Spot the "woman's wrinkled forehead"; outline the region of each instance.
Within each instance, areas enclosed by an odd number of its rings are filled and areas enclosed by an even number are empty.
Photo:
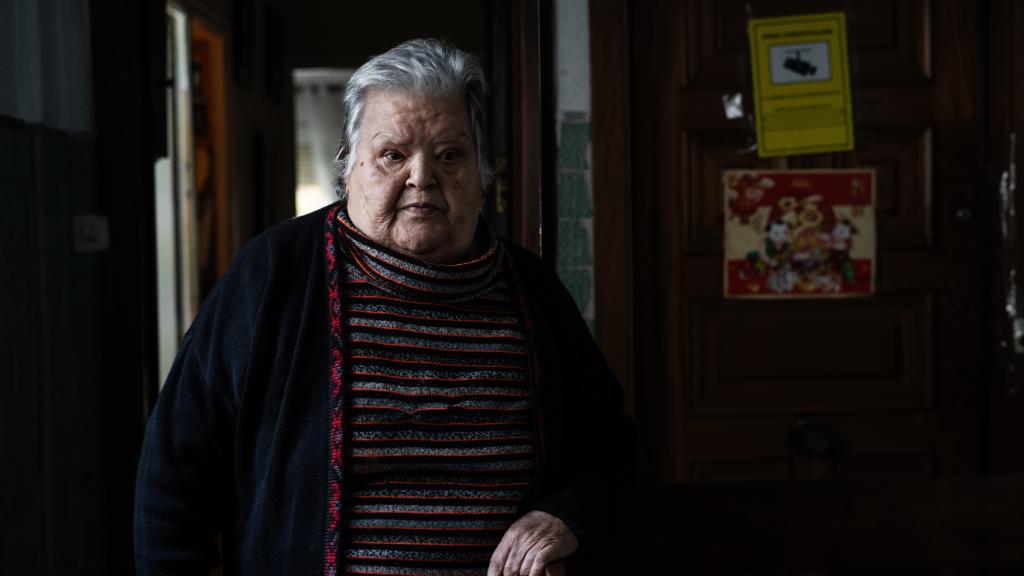
[[[461,96],[439,96],[428,93],[411,92],[407,91],[376,90],[367,94],[366,103],[360,123],[360,138],[370,142],[384,138],[396,142],[408,140],[418,133],[427,133],[434,139],[475,141],[468,109]]]

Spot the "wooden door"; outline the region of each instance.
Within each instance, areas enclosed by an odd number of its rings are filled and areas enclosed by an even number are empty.
[[[653,224],[638,243],[652,259],[641,279],[655,296],[649,318],[660,320],[640,347],[641,382],[663,384],[636,392],[643,420],[655,423],[646,437],[669,440],[655,444],[648,475],[669,481],[811,479],[849,477],[960,475],[979,473],[987,354],[986,257],[984,119],[978,4],[966,1],[764,2],[694,0],[637,6],[637,27],[653,26],[649,42],[639,42],[636,58],[650,64],[652,107],[661,118],[644,126],[639,146],[654,151],[638,157],[651,163],[641,174],[651,195],[637,210]],[[876,296],[859,300],[740,301],[722,300],[722,169],[739,168],[871,167],[877,170],[878,271]],[[744,91],[749,103],[749,61],[746,37],[747,5],[756,17],[843,10],[848,17],[857,147],[852,153],[764,159],[746,151],[751,135],[746,121],[725,119],[721,94]]]
[[[982,472],[981,443],[988,352],[985,178],[983,73],[979,4],[966,1],[793,1],[689,0],[635,4],[634,111],[637,223],[638,269],[638,287],[651,296],[638,324],[647,328],[638,334],[636,399],[647,479],[675,482],[969,475]],[[870,298],[842,300],[744,301],[722,299],[722,170],[744,168],[870,167],[877,170],[877,293]],[[722,112],[722,95],[742,91],[750,108],[750,75],[746,26],[749,14],[760,17],[841,10],[847,12],[857,148],[850,153],[762,159],[747,150],[752,136],[746,120],[728,120]]]
[[[597,337],[627,389],[639,431],[640,483],[623,521],[623,564],[595,574],[1015,574],[1024,566],[1024,477],[1024,372],[1010,351],[1000,258],[1006,251],[996,226],[995,189],[1007,166],[1008,133],[1024,134],[1024,45],[1016,38],[1024,23],[1024,8],[1015,0],[882,0],[789,2],[603,0],[591,3]],[[874,167],[879,173],[879,267],[877,295],[863,300],[780,302],[725,301],[721,297],[722,219],[719,174],[722,169],[752,167]],[[848,15],[857,142],[855,153],[762,161],[741,151],[751,138],[745,123],[725,120],[720,96],[742,90],[749,106],[749,67],[745,34],[746,17],[818,12],[843,9]]]
[[[989,135],[989,17],[987,2],[921,0],[821,1],[668,0],[629,3],[632,211],[634,319],[633,392],[641,453],[639,481],[681,487],[643,496],[653,529],[638,531],[677,552],[654,554],[638,573],[715,572],[797,573],[870,563],[870,568],[893,569],[886,561],[953,563],[964,550],[963,565],[1008,546],[997,538],[974,537],[994,529],[984,524],[1003,503],[990,501],[1004,484],[966,483],[951,479],[985,475],[993,455],[986,431],[994,366],[993,277]],[[831,168],[869,167],[877,170],[877,293],[862,299],[777,301],[727,300],[722,297],[723,226],[721,173],[730,168]],[[847,13],[856,141],[855,151],[763,160],[747,150],[752,139],[749,122],[725,118],[721,96],[741,92],[751,110],[747,18],[836,11]],[[991,505],[977,514],[958,532],[928,523],[978,509],[979,501]],[[800,488],[803,482],[829,481],[826,489]],[[662,503],[660,516],[649,509],[653,499]]]

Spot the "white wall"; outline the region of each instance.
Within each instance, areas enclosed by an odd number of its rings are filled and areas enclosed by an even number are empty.
[[[554,47],[557,73],[556,86],[556,107],[560,117],[564,112],[571,115],[584,114],[589,119],[591,108],[588,4],[587,0],[555,0],[554,6],[555,28],[555,40]]]

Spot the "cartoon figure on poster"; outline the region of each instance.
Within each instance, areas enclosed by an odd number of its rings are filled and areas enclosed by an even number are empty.
[[[799,171],[726,171],[723,177],[725,196],[725,296],[730,297],[828,297],[866,295],[874,292],[875,247],[874,230],[874,173],[869,170],[824,171],[803,170]]]

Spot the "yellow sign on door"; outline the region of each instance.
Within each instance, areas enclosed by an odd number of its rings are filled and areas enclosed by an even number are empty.
[[[758,150],[759,156],[764,157],[852,150],[854,145],[846,37],[845,15],[840,12],[800,16],[751,19],[748,26],[753,78]]]

